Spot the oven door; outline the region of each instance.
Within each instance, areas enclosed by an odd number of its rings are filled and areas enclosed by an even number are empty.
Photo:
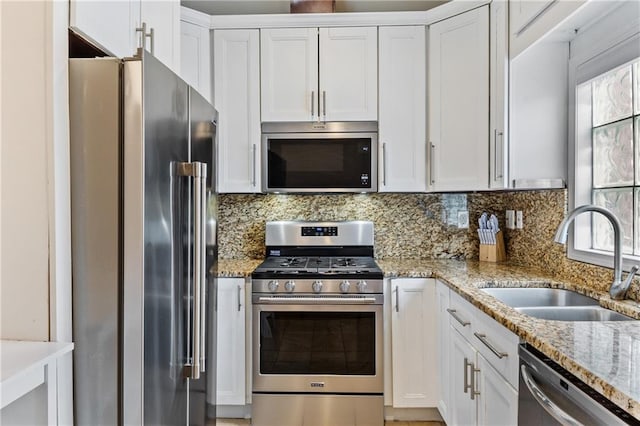
[[[382,305],[308,304],[253,304],[253,392],[338,393],[383,394],[383,338]]]

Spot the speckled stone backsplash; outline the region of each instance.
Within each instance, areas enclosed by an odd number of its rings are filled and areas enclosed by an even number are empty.
[[[448,194],[334,194],[312,195],[275,194],[259,195],[236,195],[222,194],[220,198],[219,229],[220,258],[259,258],[264,256],[264,230],[266,221],[277,220],[307,220],[322,221],[345,220],[370,220],[374,222],[375,236],[375,254],[376,258],[397,257],[420,259],[443,258],[477,258],[478,254],[476,228],[460,229],[443,222],[443,211],[455,214],[457,220],[456,203],[460,204],[460,200],[455,199],[447,206],[443,205],[443,197],[447,200]],[[487,195],[473,194],[468,196],[468,209],[490,208],[487,203],[473,203],[477,200],[487,199]],[[501,206],[497,206],[496,212],[505,209]]]
[[[477,221],[483,211],[496,214],[503,229],[505,209],[522,210],[524,215],[524,230],[504,230],[508,261],[516,264],[537,267],[554,276],[585,284],[600,290],[607,290],[613,275],[611,270],[568,260],[565,254],[565,247],[553,242],[555,231],[566,212],[566,190],[547,190],[543,191],[492,192],[461,194],[333,194],[314,195],[272,194],[222,194],[219,198],[219,254],[222,259],[263,258],[265,253],[264,240],[265,221],[274,220],[372,220],[375,228],[375,258],[440,259],[478,259]],[[457,210],[469,209],[469,229],[459,229],[451,223],[457,222]],[[637,280],[630,290],[629,297],[640,301],[640,291]]]

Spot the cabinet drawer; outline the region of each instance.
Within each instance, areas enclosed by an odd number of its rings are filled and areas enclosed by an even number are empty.
[[[451,292],[450,297],[450,304],[447,310],[449,317],[449,324],[455,329],[470,342],[473,340],[473,332],[472,334],[474,317],[478,315],[480,312],[468,302],[455,292]]]
[[[519,337],[487,315],[478,310],[478,314],[473,319],[472,336],[470,341],[490,364],[516,389],[518,388],[518,347]]]

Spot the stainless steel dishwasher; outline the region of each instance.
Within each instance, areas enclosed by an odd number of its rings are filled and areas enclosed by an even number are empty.
[[[519,348],[520,366],[518,420],[518,425],[608,425],[640,425],[639,421],[618,407],[610,401],[546,356],[529,345],[523,344]]]

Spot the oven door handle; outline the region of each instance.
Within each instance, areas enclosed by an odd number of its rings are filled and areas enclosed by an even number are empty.
[[[356,298],[338,297],[307,297],[303,296],[297,297],[292,297],[262,296],[258,298],[259,303],[268,304],[289,304],[293,303],[298,304],[354,304],[374,304],[377,300],[373,297],[360,297]]]

